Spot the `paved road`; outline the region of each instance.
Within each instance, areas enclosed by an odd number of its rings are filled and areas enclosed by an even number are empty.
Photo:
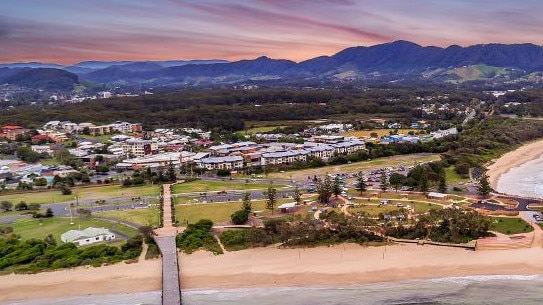
[[[500,205],[489,202],[479,202],[471,204],[470,207],[475,208],[483,208],[487,210],[494,211],[498,210],[515,211],[528,211],[530,210],[526,207],[530,204],[536,203],[540,203],[534,199],[525,198],[513,196],[507,196],[501,195],[496,197],[496,199],[505,199],[512,200],[518,202],[518,206],[514,208],[505,207]]]
[[[14,215],[12,216],[0,217],[0,224],[12,223],[13,222],[19,219],[24,218],[30,218],[33,216],[29,215]]]

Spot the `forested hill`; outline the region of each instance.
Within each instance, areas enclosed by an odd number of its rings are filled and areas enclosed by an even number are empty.
[[[68,120],[79,123],[83,122],[106,123],[118,120],[143,123],[145,128],[193,126],[209,129],[217,127],[227,130],[243,130],[248,121],[257,121],[312,120],[326,118],[344,118],[354,120],[378,116],[396,118],[405,118],[407,123],[414,115],[423,116],[423,112],[415,109],[424,103],[415,97],[425,91],[415,88],[400,88],[395,89],[347,90],[228,90],[221,89],[207,90],[194,90],[169,94],[96,100],[73,104],[19,107],[1,111],[0,124],[14,124],[37,127],[51,120]],[[467,103],[474,99],[483,100],[492,100],[492,95],[469,91],[457,93],[446,91],[436,87],[435,91],[428,89],[427,94],[434,92],[438,95],[448,92],[450,104]]]
[[[22,68],[16,69],[2,68],[0,71],[0,84],[5,83],[18,86],[55,92],[55,91],[68,92],[72,91],[74,89],[74,85],[79,84],[79,77],[75,74],[60,69],[52,68],[38,68],[34,69],[30,68]]]

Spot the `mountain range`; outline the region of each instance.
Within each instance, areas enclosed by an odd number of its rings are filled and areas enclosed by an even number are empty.
[[[541,81],[543,74],[543,47],[532,44],[482,44],[465,47],[455,45],[444,48],[430,46],[424,47],[411,42],[402,40],[368,47],[362,46],[347,48],[331,56],[321,56],[297,63],[293,61],[281,59],[273,59],[263,56],[255,59],[230,62],[223,60],[177,61],[125,61],[111,62],[89,61],[67,66],[53,64],[29,63],[0,64],[0,83],[11,83],[29,86],[45,86],[39,76],[62,79],[63,88],[71,79],[74,85],[84,81],[110,86],[134,85],[155,86],[185,86],[221,84],[232,84],[250,81],[278,81],[287,83],[297,81],[352,81],[377,78],[390,79],[407,77],[449,82],[479,81],[506,82],[523,80],[528,81]],[[62,72],[53,73],[54,69]],[[26,75],[30,80],[25,81]]]

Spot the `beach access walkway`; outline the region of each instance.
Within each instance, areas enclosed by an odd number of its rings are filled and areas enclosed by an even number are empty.
[[[171,184],[163,184],[163,227],[155,230],[156,235],[154,238],[161,251],[162,257],[162,305],[181,305],[181,293],[179,275],[179,270],[177,252],[175,239],[177,232],[177,228],[173,226],[172,219],[171,194]]]

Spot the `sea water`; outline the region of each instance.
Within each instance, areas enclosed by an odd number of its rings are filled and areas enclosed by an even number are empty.
[[[6,302],[0,302],[0,305],[76,305],[161,305],[161,291],[154,291],[150,292],[127,293],[123,294],[97,295],[73,296],[34,300]]]
[[[451,277],[425,280],[412,280],[396,282],[358,285],[309,287],[251,288],[191,290],[185,290],[182,294],[183,305],[212,305],[216,304],[227,305],[307,305],[320,304],[343,305],[413,305],[417,304],[434,305],[483,305],[487,304],[498,305],[528,305],[543,304],[543,276],[535,275],[494,275],[486,276]],[[0,304],[34,305],[161,305],[161,292],[145,292],[110,295],[99,295],[36,300],[20,302],[4,302]]]
[[[306,305],[321,304],[344,305],[400,305],[415,304],[438,305],[482,305],[486,304],[501,305],[520,305],[543,304],[543,277],[535,275],[479,276],[455,277],[427,280],[416,280],[378,284],[356,285],[340,287],[284,288],[259,288],[215,290],[196,290],[183,293],[183,305],[211,305],[216,304],[227,305],[231,304],[242,305],[273,305],[277,304],[286,305]]]
[[[500,177],[497,183],[497,191],[503,193],[515,195],[532,197],[543,198],[543,155],[538,158],[527,162],[517,167],[512,168]]]

